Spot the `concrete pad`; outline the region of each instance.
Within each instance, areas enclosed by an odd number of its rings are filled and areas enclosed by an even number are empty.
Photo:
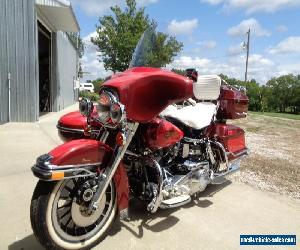
[[[39,155],[46,153],[56,146],[62,143],[62,142],[57,133],[56,124],[61,116],[67,113],[78,109],[78,105],[76,104],[60,112],[50,113],[40,118],[39,122],[33,123],[7,123],[0,126],[0,154],[1,168],[0,177],[23,172],[30,171],[30,167],[32,166]]]
[[[246,185],[229,182],[218,186],[211,186],[203,193],[196,198],[190,203],[178,209],[160,210],[155,214],[149,214],[145,211],[145,207],[136,201],[131,202],[131,221],[127,222],[116,221],[109,234],[103,242],[93,249],[171,249],[243,249],[239,244],[239,234],[293,234],[300,235],[300,202],[295,200],[274,194],[262,192]],[[29,216],[29,206],[32,193],[36,180],[28,173],[27,173],[0,179],[0,197],[4,197],[1,201],[0,249],[42,249],[32,234]],[[285,249],[282,247],[256,247],[254,249]]]

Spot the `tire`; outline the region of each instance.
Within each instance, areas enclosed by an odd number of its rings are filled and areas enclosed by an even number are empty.
[[[31,225],[34,233],[39,242],[47,249],[89,249],[98,244],[104,239],[108,232],[111,225],[112,225],[117,213],[117,203],[114,183],[112,182],[106,192],[108,192],[101,201],[104,205],[101,215],[93,225],[80,227],[73,222],[73,207],[79,207],[71,198],[70,203],[70,219],[75,226],[75,236],[70,234],[71,229],[68,228],[68,224],[64,226],[61,220],[61,224],[54,222],[60,219],[58,212],[61,207],[58,207],[60,197],[57,197],[64,192],[61,189],[67,186],[66,182],[70,181],[70,179],[57,182],[51,182],[39,181],[37,184],[31,201],[30,212]],[[77,238],[77,230],[81,232],[86,232],[86,235],[79,235]],[[88,233],[86,229],[92,228],[93,226],[95,228]],[[112,193],[108,202],[108,194]],[[68,203],[66,199],[64,204]],[[87,218],[83,216],[79,218]],[[97,224],[99,220],[101,224]],[[107,191],[110,187],[110,192]]]

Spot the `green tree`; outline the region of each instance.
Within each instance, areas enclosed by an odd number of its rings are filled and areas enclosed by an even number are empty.
[[[173,37],[169,37],[168,35],[161,32],[159,32],[155,35],[155,39],[153,51],[149,54],[145,65],[144,66],[158,67],[163,67],[172,62],[172,59],[182,50],[183,44],[179,42]]]
[[[172,68],[171,71],[177,74],[185,76],[186,75],[186,71],[181,69]]]
[[[99,22],[96,28],[97,36],[91,39],[91,40],[98,48],[101,53],[100,57],[104,64],[105,70],[112,70],[113,72],[122,71],[127,69],[131,60],[134,50],[141,36],[146,29],[151,26],[155,26],[155,22],[149,18],[149,17],[145,12],[145,8],[137,8],[136,1],[134,0],[126,0],[127,7],[123,10],[118,6],[112,7],[112,15],[106,15],[99,18]],[[149,57],[149,64],[156,66],[160,66],[169,63],[172,59],[182,48],[182,44],[177,42],[175,38],[162,33],[157,33],[156,42],[156,52]]]
[[[99,93],[100,88],[102,84],[104,81],[105,80],[101,78],[97,78],[97,79],[92,81],[92,83],[94,86],[94,91],[95,93]]]

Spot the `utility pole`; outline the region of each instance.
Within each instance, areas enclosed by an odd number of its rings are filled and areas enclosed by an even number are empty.
[[[246,32],[247,36],[247,42],[246,47],[247,51],[246,62],[245,79],[245,84],[247,81],[248,65],[249,52],[250,38],[250,27],[247,33]]]

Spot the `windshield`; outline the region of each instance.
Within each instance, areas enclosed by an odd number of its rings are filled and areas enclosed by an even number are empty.
[[[160,65],[155,65],[157,64],[153,62],[156,60],[153,60],[155,56],[155,48],[157,39],[157,35],[154,27],[150,26],[142,35],[134,51],[131,62],[130,63],[129,68],[136,67],[143,67],[141,66],[148,67],[160,67]]]

